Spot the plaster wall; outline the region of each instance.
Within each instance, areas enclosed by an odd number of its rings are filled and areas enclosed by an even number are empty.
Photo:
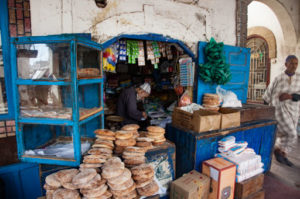
[[[234,0],[220,0],[203,0],[199,1],[189,0],[110,0],[105,8],[98,8],[93,0],[30,0],[31,10],[32,35],[42,35],[68,33],[92,33],[93,38],[101,43],[111,38],[120,34],[159,33],[183,41],[196,53],[197,41],[207,41],[212,37],[229,45],[235,45],[236,41],[235,28],[236,27],[235,16],[236,1]]]

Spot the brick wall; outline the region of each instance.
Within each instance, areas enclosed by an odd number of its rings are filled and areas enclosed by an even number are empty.
[[[31,36],[31,28],[30,9],[30,1],[28,0],[8,0],[9,23],[10,36],[12,37],[23,36]]]
[[[247,23],[248,17],[247,19],[248,5],[253,1],[251,0],[236,0],[236,44],[237,46],[246,47],[247,37]]]

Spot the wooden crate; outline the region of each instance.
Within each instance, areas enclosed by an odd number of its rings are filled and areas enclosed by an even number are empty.
[[[245,198],[246,199],[264,199],[265,197],[265,193],[264,189],[261,189],[261,190],[250,195],[249,197]]]
[[[243,104],[243,107],[236,108],[232,108],[235,109],[240,110],[241,114],[241,122],[248,122],[258,120],[275,120],[275,107],[266,105],[258,104]]]
[[[258,175],[253,177],[242,182],[238,183],[236,183],[235,194],[235,198],[238,199],[244,199],[257,192],[263,188],[264,178],[264,174],[260,174]]]

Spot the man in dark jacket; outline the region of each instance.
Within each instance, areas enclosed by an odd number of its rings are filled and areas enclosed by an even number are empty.
[[[137,88],[133,87],[127,88],[122,91],[118,100],[117,109],[117,114],[123,118],[123,124],[136,124],[140,121],[146,120],[147,116],[145,112],[142,112],[137,109],[137,101],[143,100],[150,95],[151,91],[151,87],[149,83],[144,83],[139,87]]]

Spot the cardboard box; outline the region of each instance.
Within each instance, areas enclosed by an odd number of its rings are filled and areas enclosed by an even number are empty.
[[[211,191],[208,198],[211,199],[233,199],[234,197],[235,180],[236,174],[236,166],[232,163],[221,158],[215,158],[203,162],[202,173],[206,175],[211,177]]]
[[[194,112],[192,116],[192,123],[193,131],[198,132],[198,133],[208,131],[220,129],[221,116],[222,115],[216,112],[202,109],[201,109],[199,110]]]
[[[176,180],[172,182],[171,186],[170,195],[170,199],[204,199],[208,198],[209,192],[210,182],[210,178],[194,170],[184,175]]]
[[[238,199],[244,199],[253,194],[263,189],[264,179],[264,174],[260,174],[239,183],[236,183],[235,192],[235,198]]]
[[[219,112],[221,113],[221,129],[236,127],[240,126],[240,119],[241,121],[240,111],[236,109],[226,108],[220,108]]]
[[[176,107],[173,112],[172,117],[172,124],[177,127],[184,129],[192,130],[192,116],[193,114],[180,109],[179,107]]]

